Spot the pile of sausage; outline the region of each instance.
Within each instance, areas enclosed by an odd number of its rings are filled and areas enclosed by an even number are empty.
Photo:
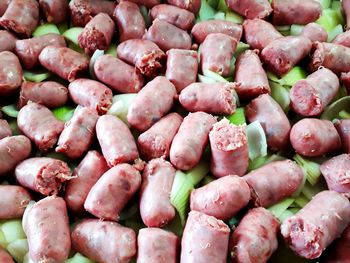
[[[318,258],[328,246],[344,232],[342,238],[332,245],[324,262],[348,262],[350,238],[350,204],[350,120],[330,121],[317,118],[335,98],[342,84],[350,91],[350,30],[337,36],[331,43],[327,43],[327,31],[314,22],[322,15],[322,6],[315,0],[261,0],[226,0],[227,7],[246,18],[242,25],[224,20],[195,21],[201,6],[201,1],[169,0],[123,0],[119,2],[99,0],[0,0],[0,101],[4,106],[15,99],[18,109],[17,124],[21,134],[13,135],[7,119],[0,119],[0,177],[16,184],[0,186],[0,219],[23,218],[23,227],[28,240],[30,259],[34,262],[64,262],[72,249],[97,262],[106,263],[128,262],[137,256],[137,262],[213,262],[226,262],[228,255],[233,262],[266,263],[278,246],[278,235],[282,236],[286,243],[298,256],[309,259]],[[245,107],[247,123],[258,121],[264,130],[270,151],[290,150],[306,157],[332,156],[320,166],[329,190],[319,192],[304,208],[281,223],[267,208],[294,194],[303,184],[304,174],[301,168],[292,160],[274,161],[248,173],[249,151],[245,125],[234,125],[221,116],[233,115],[238,103],[234,90]],[[169,198],[177,170],[188,171],[199,163],[206,149],[210,149],[210,173],[217,179],[192,191],[190,197],[190,211],[181,237],[163,228],[176,217],[176,211]],[[308,64],[309,76],[293,85],[290,92],[291,110],[300,116],[300,120],[293,124],[278,103],[272,97],[266,70],[282,77],[299,63]],[[32,37],[33,32],[42,21],[57,24],[68,22],[73,26],[84,28],[77,38],[82,54],[69,48],[63,36],[53,33]],[[130,200],[137,198],[144,228],[137,232],[118,223],[122,212]],[[136,93],[127,112],[127,123],[107,113],[113,103],[112,96],[121,93]],[[42,68],[53,73],[53,79],[37,83],[23,80],[23,70]],[[55,117],[51,110],[68,104],[78,105],[72,118],[65,123]],[[206,75],[206,71],[233,78],[232,82],[201,83],[197,81],[198,73]],[[100,55],[93,64],[94,77],[88,74],[90,56],[97,50],[107,50],[112,43],[117,43],[116,55]],[[284,36],[274,27],[293,24],[306,25],[299,36]],[[233,73],[231,63],[240,40],[250,45],[250,49],[238,56]],[[53,150],[80,164],[71,171],[70,162],[46,156]],[[244,210],[244,214],[236,228],[230,228],[226,222]],[[350,25],[350,0],[343,0],[342,9]],[[13,262],[4,250],[0,249],[0,258],[3,263]],[[143,17],[139,6],[144,6],[149,10],[150,24]],[[78,217],[78,221],[71,230],[68,222],[74,223]]]

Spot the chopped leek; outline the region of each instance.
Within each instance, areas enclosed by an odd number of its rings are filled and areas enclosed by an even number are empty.
[[[280,202],[268,208],[268,210],[278,218],[280,218],[280,217],[288,208],[295,200],[294,198],[286,198]]]
[[[225,20],[225,13],[223,12],[218,12],[214,15],[214,19],[217,20]]]
[[[16,119],[11,119],[10,121],[9,119],[9,124],[13,135],[20,135],[21,133],[21,132],[18,126],[17,121]]]
[[[1,108],[2,112],[8,116],[10,117],[17,118],[19,111],[18,112],[17,108],[15,104],[11,104],[6,106],[5,106]]]
[[[211,78],[215,80],[217,81],[215,82],[228,82],[227,80],[217,73],[213,72],[214,71],[206,70],[207,69],[203,70],[203,75],[209,78]]]
[[[236,108],[235,112],[233,114],[225,116],[228,119],[230,123],[237,125],[241,125],[246,123],[245,114],[244,108],[242,107],[238,108]]]
[[[49,78],[52,74],[46,70],[36,71],[30,71],[24,70],[23,73],[24,79],[27,81],[37,82],[41,82]]]
[[[303,208],[310,200],[302,194],[300,195],[296,198],[295,199],[295,203],[301,208]]]
[[[239,24],[242,24],[244,20],[244,18],[238,14],[230,10],[228,11],[226,11],[226,20],[232,22]]]
[[[311,200],[313,196],[314,196],[318,193],[322,191],[327,189],[327,186],[323,184],[319,183],[314,186],[313,187],[310,183],[306,182],[301,192],[303,193],[305,197]]]
[[[199,12],[199,17],[201,21],[210,20],[215,18],[216,11],[208,4],[206,0],[202,0],[204,1],[201,1],[201,6]],[[224,13],[223,14],[224,16]],[[224,18],[225,20],[225,17]]]
[[[217,8],[219,11],[227,12],[230,11],[230,10],[227,5],[225,0],[219,0]]]
[[[89,72],[91,77],[95,79],[96,79],[96,76],[94,70],[94,65],[96,61],[100,56],[104,55],[104,50],[101,50],[97,49],[93,54],[90,60],[89,65]]]
[[[290,35],[290,31],[291,27],[288,25],[286,26],[276,26],[276,28],[281,34],[285,36]]]
[[[66,260],[65,263],[93,263],[95,262],[85,257],[79,253],[76,253],[74,256]]]
[[[285,160],[285,157],[281,156],[277,154],[271,154],[273,155],[268,155],[259,157],[253,160],[250,160],[249,163],[248,171],[251,171],[259,168],[269,163],[276,161]]]
[[[249,49],[250,46],[248,44],[241,42],[239,42],[236,49],[234,56],[237,57],[245,51]]]
[[[60,120],[65,122],[69,121],[72,117],[74,113],[75,110],[76,109],[70,106],[63,106],[53,109],[52,111],[55,117]]]
[[[272,81],[269,82],[271,90],[271,95],[274,100],[278,103],[285,112],[287,112],[289,111],[290,101],[289,92],[289,88],[286,87],[278,83],[276,83]]]
[[[287,210],[284,211],[279,217],[280,222],[282,222],[288,218],[293,216],[294,214],[294,213],[287,209]]]
[[[12,220],[8,220],[4,223],[1,225],[1,229],[5,237],[6,242],[9,243],[10,243],[18,239],[22,239],[27,237],[26,236],[23,230],[22,225],[22,221],[19,219],[14,219]]]
[[[234,217],[230,219],[228,223],[228,224],[232,229],[232,227],[236,227],[238,225],[239,221],[240,220],[236,217]]]
[[[340,112],[345,110],[346,111],[350,111],[350,96],[346,96],[342,98],[341,98],[333,103],[327,107],[326,108],[320,117],[322,119],[326,119],[332,121],[337,118],[338,118]]]
[[[71,42],[69,42],[68,45],[69,48],[79,53],[84,53],[84,50],[78,46],[78,45]]]
[[[7,242],[4,234],[2,230],[1,229],[0,227],[0,247],[5,248],[6,248],[7,244]]]
[[[29,250],[28,245],[27,239],[18,239],[12,242],[7,246],[7,250],[10,254],[16,261],[18,263],[22,263],[24,260],[25,255],[27,254]]]
[[[69,27],[68,28],[68,24],[69,23],[65,22],[61,24],[59,24],[57,25],[58,31],[59,29],[60,34],[62,34],[66,31],[67,31]]]
[[[321,175],[320,166],[318,163],[314,162],[311,161],[297,154],[292,157],[301,168],[305,174],[306,175],[306,179],[311,185],[315,185],[318,181]]]
[[[114,43],[112,43],[106,51],[105,53],[111,55],[116,56],[117,54],[117,45]]]
[[[323,9],[326,9],[330,7],[332,2],[332,0],[318,0],[318,3],[319,1]]]
[[[219,0],[209,0],[207,1],[208,3],[212,8],[217,9],[219,2]]]
[[[204,177],[201,183],[203,184],[201,185],[206,185],[214,181],[216,179],[212,176],[208,175]]]
[[[339,24],[330,31],[328,33],[328,40],[326,41],[330,42],[333,41],[334,38],[338,35],[344,32],[343,27],[343,26]]]
[[[67,40],[72,43],[73,43],[78,46],[79,45],[78,41],[78,37],[82,32],[85,29],[81,27],[72,27],[63,33],[63,35],[65,38]]]
[[[117,117],[123,121],[125,123],[127,123],[127,116],[128,110],[132,102],[135,98],[137,94],[129,93],[131,94],[125,94],[115,95],[113,98],[113,103],[109,110],[108,110],[107,114],[113,115]]]
[[[342,119],[350,119],[350,113],[344,110],[339,112],[339,117]]]
[[[50,33],[60,34],[60,32],[58,28],[55,24],[49,23],[45,23],[37,27],[33,33],[33,36],[36,37]]]
[[[141,5],[140,7],[140,11],[143,17],[147,28],[151,25],[152,21],[151,20],[150,14],[148,10],[145,6]]]
[[[203,158],[196,166],[189,170],[185,172],[187,179],[194,187],[196,185],[208,174],[209,170],[209,162]]]
[[[230,62],[230,74],[232,77],[233,78],[234,71],[235,69],[236,58],[237,57],[233,56]],[[227,79],[231,77],[229,77],[224,79],[228,81],[230,81]]]
[[[296,36],[300,35],[302,31],[305,26],[304,25],[300,25],[294,24],[292,26],[291,24],[290,31],[290,32],[292,36]]]
[[[210,84],[218,82],[214,79],[200,74],[198,74],[198,78],[199,82],[204,83]]]
[[[247,126],[245,130],[248,140],[249,155],[249,159],[253,160],[259,157],[268,155],[267,154],[267,143],[265,133],[261,125],[258,121],[254,121]]]
[[[293,86],[296,82],[307,77],[307,72],[303,68],[299,66],[294,66],[289,72],[282,76],[281,80],[283,80],[283,85],[289,86]]]
[[[175,233],[178,237],[182,236],[183,230],[183,226],[181,220],[181,219],[178,213],[176,213],[175,218],[172,220],[165,226],[164,227],[165,230]]]
[[[318,24],[325,28],[325,29],[328,33],[330,31],[339,24],[343,24],[344,22],[343,18],[342,17],[338,11],[331,9],[324,9],[321,16],[316,22]]]

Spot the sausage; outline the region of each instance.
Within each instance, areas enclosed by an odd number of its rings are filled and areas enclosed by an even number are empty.
[[[225,263],[227,255],[230,229],[224,222],[213,217],[197,211],[191,211],[188,216],[181,243],[181,262],[190,262],[203,263],[208,262]]]
[[[333,45],[334,44],[342,45],[346,47],[350,47],[350,31],[346,31],[343,33],[341,33],[336,36],[332,41]],[[325,42],[327,41],[322,41]],[[320,42],[322,42],[321,40]]]
[[[297,81],[293,86],[290,92],[291,108],[297,113],[303,116],[316,116],[320,115],[328,104],[333,100],[336,95],[338,91],[340,86],[338,77],[330,70],[326,68],[320,68],[320,69],[309,75],[306,79]]]
[[[319,1],[313,0],[272,0],[271,4],[273,9],[273,13],[272,20],[273,24],[278,26],[281,25],[287,25],[298,24],[305,25],[312,22],[316,21],[320,17],[322,13],[322,7]]]
[[[29,103],[25,106],[19,111],[17,119],[17,123],[19,128],[26,136],[32,140],[41,151],[46,151],[52,148],[56,143],[60,134],[64,127],[64,123],[56,118],[50,110],[44,106],[33,102],[34,103]]]
[[[334,123],[336,129],[341,139],[341,143],[343,151],[343,152],[348,153],[350,153],[350,120],[344,119],[340,120],[336,120]]]
[[[267,94],[263,94],[253,100],[246,106],[245,111],[246,116],[249,122],[258,121],[264,129],[266,136],[268,145],[275,150],[281,150],[287,147],[289,143],[288,138],[291,130],[291,126],[287,117],[279,105],[271,96]]]
[[[12,136],[12,131],[10,126],[6,120],[0,119],[0,140],[6,137],[11,136]]]
[[[266,73],[263,68],[260,60],[256,50],[247,50],[239,56],[235,64],[235,70],[234,79],[236,84],[235,89],[240,99],[248,101],[257,97],[262,94],[270,93],[271,91]]]
[[[29,157],[31,150],[31,144],[30,140],[26,137],[22,135],[14,136],[4,138],[0,140],[0,157],[1,155],[0,164],[0,176],[4,175],[14,170],[17,164]]]
[[[262,50],[261,54],[261,58],[264,63],[276,74],[280,76],[288,72],[298,63],[305,57],[309,54],[312,44],[311,40],[303,36],[286,36],[288,37],[279,38],[271,42]]]
[[[231,219],[238,212],[247,205],[250,199],[250,189],[248,185],[244,179],[239,177],[235,175],[227,175],[199,188],[195,189],[191,192],[190,205],[191,210],[198,211],[214,217],[218,219],[225,220]]]
[[[96,111],[85,107],[81,107],[76,109],[72,118],[66,123],[64,128],[59,138],[55,152],[63,153],[71,159],[75,159],[80,157],[87,151],[91,144],[94,138],[95,133],[95,129],[96,123],[99,117]]]
[[[341,148],[341,141],[336,129],[331,121],[310,118],[306,118],[297,122],[292,128],[290,134],[290,141],[293,147],[296,152],[302,155],[311,157],[316,156],[320,156],[337,151]]]
[[[30,69],[39,65],[38,57],[41,52],[46,46],[65,47],[66,45],[64,37],[58,34],[54,33],[48,33],[40,36],[22,40],[17,40],[15,46],[15,50],[14,50],[21,61],[24,68]]]
[[[0,213],[0,219],[6,219],[21,218],[27,205],[28,205],[31,199],[30,193],[24,188],[19,186],[13,185],[0,185],[0,193],[2,197],[0,200],[0,204],[1,208]]]
[[[208,35],[202,44],[200,51],[201,64],[201,68],[203,73],[207,70],[209,70],[225,77],[227,77],[232,74],[231,69],[231,61],[237,46],[237,41],[233,38],[224,34],[220,33],[213,33]]]
[[[47,22],[51,23],[58,24],[65,22],[67,18],[68,14],[68,1],[62,0],[39,0],[39,4],[42,12],[45,17]]]
[[[173,5],[183,9],[185,9],[195,14],[195,15],[198,14],[199,11],[201,6],[201,1],[199,0],[185,1],[187,0],[167,0],[166,2],[171,5]]]
[[[178,131],[173,140],[170,150],[170,159],[172,164],[177,168],[181,170],[188,170],[192,168],[199,162],[203,152],[208,142],[209,137],[209,133],[212,127],[216,122],[216,118],[213,116],[204,112],[197,112],[193,113],[189,113],[184,119]]]
[[[103,263],[127,263],[135,256],[137,251],[136,246],[136,235],[134,231],[115,222],[106,221],[102,221],[98,219],[85,219],[76,225],[71,234],[73,248],[78,252],[83,254],[92,260]]]
[[[177,94],[175,87],[169,80],[162,76],[158,76],[151,81],[146,84],[142,90],[140,90],[136,97],[131,104],[128,111],[127,118],[129,124],[138,130],[143,132],[149,128],[169,111],[172,107]]]
[[[7,30],[12,31],[18,35],[24,38],[29,38],[34,30],[35,30],[39,22],[39,3],[35,0],[11,0],[8,5],[7,9],[0,19],[0,26]]]
[[[269,259],[278,246],[277,234],[279,230],[279,221],[273,214],[264,208],[260,207],[249,210],[241,220],[237,228],[232,233],[230,241],[230,251],[233,262],[246,263],[251,262],[268,262]]]
[[[131,0],[131,2],[133,2],[140,6],[142,6],[142,5],[150,9],[151,8],[154,6],[155,6],[161,3],[161,0]],[[120,2],[128,1],[130,0],[120,0]]]
[[[308,24],[302,29],[302,30],[300,35],[304,36],[308,38],[313,42],[319,41],[320,42],[327,42],[328,36],[328,34],[326,30],[321,26],[313,22]]]
[[[166,75],[165,73],[166,78],[172,82],[179,93],[187,86],[195,82],[197,78],[198,68],[198,56],[196,51],[188,50],[175,49],[171,49],[167,52],[167,56]]]
[[[78,39],[79,46],[84,49],[85,53],[90,54],[94,53],[97,49],[102,50],[106,50],[110,44],[115,30],[115,26],[114,22],[107,14],[103,13],[99,13],[88,22],[84,28],[84,30],[79,34]]]
[[[85,210],[86,210],[93,215],[101,219],[118,221],[120,213],[127,203],[140,187],[141,185],[141,176],[138,170],[129,164],[123,163],[111,168],[99,178],[95,185],[91,189],[85,201],[84,206]]]
[[[273,11],[268,0],[225,0],[225,1],[229,8],[246,17],[249,19],[260,18],[264,18],[268,16]]]
[[[350,94],[350,71],[348,72],[344,73],[346,72],[341,73],[340,78],[341,85],[342,83],[346,89],[347,93]]]
[[[4,14],[11,0],[0,0],[0,17]]]
[[[193,13],[187,10],[180,8],[176,6],[164,4],[160,4],[153,7],[150,12],[150,17],[151,15],[152,20],[159,19],[159,20],[163,20],[175,26],[184,30],[190,30],[193,26],[195,21],[195,17]]]
[[[60,83],[52,81],[45,81],[37,83],[33,82],[26,81],[22,83],[20,91],[19,100],[17,106],[19,109],[23,107],[30,101],[38,103],[43,105],[49,108],[54,108],[59,107],[65,105],[68,99],[68,89]]]
[[[97,79],[110,87],[114,90],[121,93],[137,93],[143,86],[144,80],[141,74],[132,66],[119,59],[114,57],[111,55],[102,55],[96,59],[94,66],[94,71]]]
[[[211,161],[210,170],[212,174],[216,177],[220,177],[225,176],[231,174],[235,175],[242,176],[246,173],[248,166],[249,162],[248,143],[247,136],[245,133],[245,126],[237,126],[230,124],[228,120],[225,118],[213,125],[213,129],[209,132],[209,137],[211,149]]]
[[[175,210],[170,201],[170,195],[176,171],[170,163],[161,158],[156,159],[152,159],[144,168],[142,176],[142,184],[140,194],[140,213],[142,220],[147,227],[162,227],[172,220],[175,216]]]
[[[116,7],[113,14],[113,18],[118,27],[119,37],[120,43],[130,39],[142,39],[143,36],[146,30],[146,27],[144,19],[137,4],[127,1],[122,1]]]
[[[46,46],[41,52],[39,56],[39,60],[42,66],[62,78],[71,82],[76,79],[78,74],[83,72],[87,70],[89,65],[89,59],[85,56],[69,48],[65,47]]]
[[[249,44],[251,49],[256,49],[261,50],[265,48],[268,44],[275,40],[279,38],[282,38],[283,36],[273,25],[266,21],[261,19],[248,19],[243,22],[243,27],[245,39],[247,44]]]
[[[309,67],[310,71],[315,71],[321,66],[325,67],[331,70],[336,74],[339,75],[343,72],[347,72],[350,71],[350,66],[348,62],[350,58],[350,48],[340,45],[331,43],[327,43],[315,42],[312,47],[311,60]]]
[[[94,150],[89,151],[83,159],[75,169],[73,173],[72,178],[68,183],[66,187],[65,196],[65,200],[70,210],[77,214],[80,214],[84,212],[84,203],[88,194],[92,187],[97,181],[108,169],[106,161],[102,155],[98,152]]]
[[[205,20],[207,21],[202,21],[194,25],[191,31],[191,35],[193,36],[195,41],[199,44],[203,42],[208,35],[214,33],[220,33],[228,35],[237,40],[237,42],[241,39],[242,33],[242,26],[237,24],[230,21],[220,20]]]
[[[350,25],[350,1],[348,0],[342,0],[341,2],[343,12],[344,11],[346,19],[346,29],[349,29]]]
[[[71,246],[71,242],[69,224],[69,220],[66,205],[64,199],[60,197],[52,196],[40,200],[32,206],[26,209],[23,218],[23,229],[27,236],[29,249],[29,258],[35,262],[63,262],[68,258]]]
[[[177,263],[177,253],[179,240],[177,236],[170,232],[157,228],[144,228],[139,230],[138,239],[138,251],[137,262],[140,263],[158,262],[159,263],[164,262],[173,263]]]
[[[350,154],[341,154],[330,159],[322,163],[320,170],[322,174],[326,181],[329,190],[332,190],[337,192],[346,194],[350,193],[350,178],[348,174],[348,170],[350,169]]]
[[[8,254],[6,250],[4,250],[1,246],[0,248],[0,262],[5,263],[15,263],[13,259],[10,254]]]
[[[0,52],[0,61],[1,65],[0,70],[0,95],[7,95],[11,94],[21,86],[23,76],[22,69],[20,62],[16,55],[9,51],[2,51],[4,52]]]
[[[162,157],[165,158],[169,158],[170,147],[174,137],[176,134],[183,120],[183,119],[178,113],[174,112],[163,117],[150,128],[139,136],[137,142],[137,144],[140,154],[144,160],[149,160]]]
[[[231,114],[235,111],[236,107],[236,100],[233,94],[235,86],[235,83],[226,83],[222,82],[212,83],[200,83],[196,82],[191,84],[182,90],[179,97],[179,101],[183,107],[187,110],[191,112],[202,111],[209,113],[223,115],[227,114]]]
[[[135,141],[133,136],[127,125],[118,118],[112,115],[104,115],[99,118],[96,125],[96,134],[104,156],[109,166],[114,166],[121,163],[128,162],[132,162],[139,157],[139,155]]]
[[[158,72],[162,70],[165,59],[165,54],[156,44],[151,41],[142,39],[132,39],[123,42],[117,46],[117,54],[119,58],[130,64],[134,65],[140,72],[140,73],[149,77],[158,75]]]
[[[15,177],[19,184],[27,188],[40,193],[44,195],[55,195],[59,192],[63,185],[63,183],[71,178],[71,172],[67,164],[61,160],[45,157],[34,157],[25,160],[18,164],[15,170]]]
[[[16,38],[13,34],[5,30],[0,30],[0,52],[5,51],[12,51],[15,47],[15,43],[17,39]]]
[[[269,207],[290,196],[298,190],[299,186],[303,183],[304,174],[300,167],[294,162],[290,160],[285,160],[283,161],[277,161],[269,163],[257,169],[252,171],[243,177],[251,188],[252,198],[254,202],[255,206]]]
[[[115,4],[113,1],[103,0],[72,0],[69,2],[69,6],[72,24],[76,26],[84,27],[94,16],[100,13],[105,13],[112,17],[115,6]]]
[[[348,199],[341,194],[333,191],[322,191],[314,196],[309,203],[298,212],[298,213],[284,221],[281,226],[281,233],[290,248],[298,255],[305,258],[312,259],[319,257],[324,250],[335,238],[339,237],[350,221],[350,204]]]
[[[68,88],[70,96],[74,103],[83,106],[90,108],[97,111],[101,115],[106,113],[112,104],[112,97],[113,95],[111,89],[99,82],[94,80],[81,78],[73,81],[69,84]]]
[[[348,226],[343,232],[340,238],[336,240],[328,250],[327,256],[323,259],[325,263],[333,263],[346,262],[350,257],[350,226]]]
[[[155,19],[151,26],[145,34],[144,39],[150,40],[156,44],[164,51],[174,48],[175,49],[187,49],[187,50],[191,49],[192,43],[190,35],[185,31],[163,20]]]

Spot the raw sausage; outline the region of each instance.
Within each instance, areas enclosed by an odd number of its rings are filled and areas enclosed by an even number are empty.
[[[345,46],[346,47],[350,47],[350,31],[346,31],[343,33],[341,33],[336,36],[332,41],[332,43]],[[322,41],[325,42],[327,41]]]
[[[264,18],[268,16],[273,11],[268,0],[225,0],[225,1],[229,8],[246,17],[249,19],[260,18]]]
[[[0,140],[4,138],[12,135],[12,131],[10,126],[6,120],[0,119]]]
[[[7,253],[7,251],[0,247],[0,262],[5,263],[15,263],[13,259],[10,254]]]
[[[341,143],[343,150],[343,152],[350,154],[350,120],[344,119],[340,120],[336,120],[334,123],[335,126],[341,139]]]
[[[350,27],[350,1],[348,0],[342,0],[341,2],[343,11],[344,11],[346,19],[346,29],[349,29]]]
[[[16,55],[9,51],[2,51],[4,52],[0,52],[0,59],[1,63],[0,72],[0,95],[7,95],[11,94],[20,87],[23,78],[22,69],[20,62]]]
[[[28,205],[31,199],[32,199],[30,193],[24,188],[20,186],[12,185],[0,185],[0,193],[2,197],[0,200],[0,204],[1,208],[0,213],[0,219],[4,219],[21,218],[27,205]]]
[[[199,12],[201,5],[201,1],[199,0],[194,0],[190,1],[184,0],[167,0],[166,2],[171,5],[173,5],[183,9],[185,9],[195,14],[196,14]]]
[[[51,23],[58,24],[65,22],[67,18],[68,14],[68,1],[62,0],[39,0],[39,4],[42,11],[45,17],[47,22]]]
[[[151,8],[156,5],[160,4],[161,2],[161,0],[131,0],[131,2],[133,2],[141,6],[142,5],[150,9]],[[120,2],[127,1],[129,0],[120,0]]]
[[[328,34],[326,30],[321,26],[313,22],[308,24],[302,29],[300,35],[304,36],[308,38],[313,42],[319,41],[320,42],[327,42]]]
[[[340,238],[336,240],[328,250],[327,256],[323,259],[325,263],[335,263],[346,262],[350,257],[350,226],[348,226],[343,232]]]
[[[12,51],[15,47],[15,43],[17,39],[16,38],[13,34],[5,30],[0,30],[0,52],[5,51]]]

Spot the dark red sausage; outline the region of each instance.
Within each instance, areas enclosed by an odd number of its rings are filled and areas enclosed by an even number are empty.
[[[183,9],[185,9],[195,14],[196,14],[199,12],[201,5],[201,1],[199,0],[185,1],[187,0],[167,0],[166,2],[171,5],[173,5]]]
[[[4,219],[21,218],[23,214],[26,207],[32,198],[29,192],[24,188],[20,186],[12,185],[0,185],[0,193],[2,197],[0,200],[0,204],[1,208],[0,213],[0,219]]]
[[[130,39],[142,39],[143,36],[146,30],[146,27],[144,19],[137,4],[127,1],[122,1],[116,7],[113,14],[113,18],[118,27],[119,37],[120,43]]]
[[[8,122],[6,120],[0,119],[0,140],[4,138],[12,135],[12,131],[10,126]]]
[[[350,31],[344,31],[346,32],[337,35],[332,41],[332,43],[345,46],[346,47],[350,47]],[[322,41],[325,42],[327,41]]]
[[[89,59],[85,56],[67,47],[63,47],[47,46],[42,51],[39,56],[39,60],[42,66],[43,66],[50,71],[56,74],[62,78],[71,82],[76,79],[78,74],[87,70],[89,65]]]
[[[281,226],[281,233],[284,238],[291,249],[298,255],[305,258],[312,259],[319,257],[324,250],[335,238],[339,237],[350,221],[350,203],[348,199],[339,193],[332,191],[322,191],[313,197],[311,201],[295,215],[285,220]]]
[[[45,17],[47,22],[51,23],[58,24],[65,22],[67,18],[68,14],[68,1],[62,0],[39,0],[39,4],[42,11]]]
[[[252,199],[256,206],[269,207],[290,196],[297,190],[303,181],[304,174],[300,167],[296,163],[289,160],[282,161],[276,161],[265,165],[257,169],[252,171],[243,177],[245,179],[252,190]]]
[[[37,26],[39,21],[39,3],[35,0],[11,0],[8,7],[3,15],[0,19],[0,25],[7,30],[13,31],[20,36],[24,38],[29,38]]]
[[[346,19],[346,29],[349,29],[350,27],[350,1],[348,0],[342,0],[341,2],[343,11],[344,11]]]
[[[95,129],[96,123],[99,117],[96,111],[85,107],[81,107],[76,109],[72,118],[66,123],[57,143],[56,152],[64,153],[66,155],[70,158],[73,159],[81,157],[88,149],[91,145],[95,134]]]
[[[225,1],[229,8],[246,17],[249,19],[260,18],[264,18],[268,16],[272,11],[272,9],[268,0],[225,0]]]
[[[131,0],[131,2],[133,2],[140,6],[142,5],[150,9],[151,8],[154,6],[155,6],[161,3],[161,0]],[[120,2],[127,1],[129,0],[120,0]]]
[[[0,30],[0,52],[5,51],[12,51],[15,47],[15,43],[17,39],[16,38],[13,34],[5,30]]]
[[[296,123],[292,128],[290,134],[290,141],[292,145],[296,152],[302,155],[307,156],[320,156],[337,151],[341,148],[341,141],[336,129],[331,121],[309,118],[305,118]]]
[[[350,257],[350,226],[348,226],[343,232],[340,238],[335,241],[332,245],[327,251],[328,252],[326,257],[324,258],[323,259],[325,263],[333,263],[346,262]]]
[[[44,195],[57,195],[63,185],[63,183],[71,178],[71,172],[67,164],[61,160],[45,157],[34,157],[25,160],[18,165],[15,170],[15,177],[19,184],[27,188],[40,193]]]
[[[343,120],[336,120],[334,123],[335,126],[341,139],[341,141],[343,152],[350,154],[350,120],[346,119],[341,119]]]
[[[313,42],[319,41],[320,42],[327,42],[328,34],[326,30],[321,26],[313,22],[308,24],[302,30],[300,35],[304,36],[308,38]]]
[[[0,52],[0,94],[3,95],[8,95],[12,93],[19,88],[22,82],[23,75],[22,72],[22,68],[19,60],[16,55],[9,51],[2,51],[4,52]]]
[[[8,253],[8,252],[1,247],[0,248],[0,262],[5,263],[15,263],[11,255],[9,254]]]
[[[88,22],[81,33],[78,37],[78,41],[79,45],[86,53],[90,54],[94,53],[97,49],[102,50],[106,50],[109,46],[111,42],[115,29],[115,25],[113,20],[105,13],[99,13]]]

